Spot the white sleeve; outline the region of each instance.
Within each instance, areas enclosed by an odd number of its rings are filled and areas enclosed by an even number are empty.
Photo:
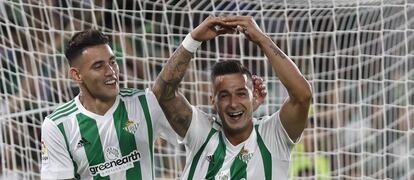
[[[41,131],[42,131],[41,137],[42,141],[42,158],[41,175],[41,179],[67,179],[74,178],[74,169],[73,164],[68,151],[63,135],[55,124],[47,118],[43,122]]]
[[[186,134],[182,141],[186,145],[188,149],[193,150],[199,149],[202,145],[206,139],[212,127],[212,121],[210,121],[210,116],[205,113],[199,109],[193,106],[192,107],[192,118],[189,129],[188,129]]]
[[[290,155],[294,146],[299,140],[300,138],[293,140],[289,137],[280,120],[279,113],[279,111],[278,111],[270,116],[263,117],[261,120],[258,120],[259,126],[259,132],[263,139],[263,140],[273,155],[277,155],[278,159],[284,160],[288,160],[290,159]]]
[[[151,118],[154,125],[155,136],[154,138],[155,140],[158,136],[166,140],[170,143],[174,145],[178,145],[178,136],[173,129],[166,118],[154,94],[151,90],[147,88],[146,91],[145,95],[147,99],[148,105],[150,109]]]

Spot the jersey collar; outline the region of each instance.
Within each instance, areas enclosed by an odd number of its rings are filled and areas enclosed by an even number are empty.
[[[99,115],[93,112],[86,110],[84,106],[82,104],[79,99],[79,95],[78,95],[74,98],[75,100],[76,106],[79,108],[80,112],[93,119],[97,120],[101,120],[112,119],[113,117],[113,113],[116,109],[118,105],[120,100],[119,96],[117,96],[115,101],[114,103],[108,111],[103,115]]]

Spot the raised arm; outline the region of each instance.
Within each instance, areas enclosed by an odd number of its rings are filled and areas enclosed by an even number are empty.
[[[289,57],[284,54],[269,37],[264,34],[257,25],[253,18],[249,16],[233,16],[222,19],[228,24],[234,26],[238,25],[238,30],[244,33],[248,39],[258,45],[265,54],[277,75],[287,90],[289,95],[288,99],[283,104],[280,111],[280,115],[281,121],[284,127],[291,139],[297,139],[305,128],[308,112],[312,97],[311,87],[307,81],[302,75],[296,66]]]
[[[169,59],[167,63],[163,68],[161,72],[158,76],[152,89],[159,102],[160,105],[170,124],[179,136],[184,137],[190,125],[192,117],[192,112],[190,104],[181,93],[178,92],[178,87],[183,78],[188,67],[192,56],[192,52],[182,46],[180,46]],[[218,35],[234,31],[233,28],[227,25],[218,17],[214,17],[210,16],[203,21],[200,25],[191,32],[192,39],[200,42],[209,40],[214,38]]]

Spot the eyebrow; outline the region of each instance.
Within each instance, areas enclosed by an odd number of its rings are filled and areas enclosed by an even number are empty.
[[[99,60],[95,62],[91,65],[94,66],[98,64],[104,63],[106,61],[104,60]],[[114,60],[117,58],[113,55],[108,59],[110,60]]]
[[[245,92],[249,90],[248,89],[244,87],[243,88],[239,88],[234,91],[236,92],[240,92],[241,91]],[[227,90],[222,90],[217,92],[218,95],[224,93],[231,93]]]
[[[229,93],[229,91],[225,90],[220,90],[222,91],[218,91],[217,94],[218,95],[225,93]]]
[[[245,87],[241,88],[236,89],[236,92],[241,91],[247,91],[249,90]]]
[[[104,60],[99,60],[95,62],[91,65],[94,66],[95,66],[95,65],[104,63]]]

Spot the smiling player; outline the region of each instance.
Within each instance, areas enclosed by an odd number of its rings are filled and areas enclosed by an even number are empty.
[[[218,179],[222,180],[233,179],[287,179],[290,156],[293,147],[301,135],[305,125],[312,95],[310,85],[301,74],[295,64],[274,44],[272,40],[259,29],[252,17],[242,16],[233,16],[229,17],[209,17],[205,20],[186,37],[182,44],[171,57],[159,76],[153,89],[156,96],[166,116],[174,130],[182,137],[187,150],[188,158],[182,179]],[[256,96],[253,89],[253,81],[251,73],[238,61],[222,61],[215,64],[211,73],[212,92],[211,101],[213,108],[218,113],[219,119],[215,119],[191,105],[181,94],[177,93],[177,88],[182,79],[191,60],[192,54],[203,41],[210,40],[221,34],[232,32],[236,29],[261,48],[280,80],[288,91],[289,96],[278,111],[270,115],[257,120],[252,117]]]

